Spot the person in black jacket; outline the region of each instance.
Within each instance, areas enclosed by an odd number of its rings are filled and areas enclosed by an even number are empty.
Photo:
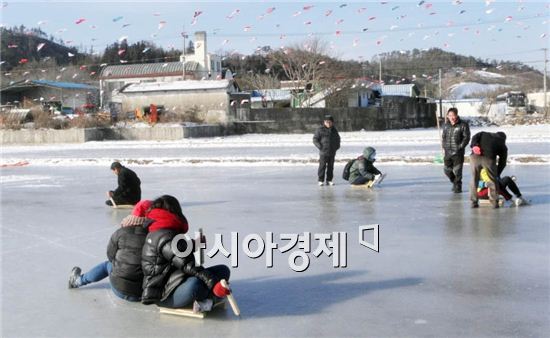
[[[138,225],[122,227],[113,233],[108,244],[107,253],[108,260],[99,264],[87,272],[81,275],[81,267],[74,267],[70,273],[68,285],[69,288],[78,288],[87,284],[100,281],[109,275],[112,291],[120,298],[130,301],[140,301],[142,291],[143,275],[140,258],[143,245],[144,244],[147,232],[138,221]]]
[[[193,254],[193,248],[188,248],[188,245],[194,245],[194,241],[188,242],[178,235],[182,235],[181,227],[172,225],[185,218],[181,212],[178,200],[168,195],[164,195],[154,201],[147,216],[150,221],[146,226],[150,229],[157,229],[148,233],[142,252],[142,267],[144,274],[142,298],[142,304],[156,304],[162,307],[179,308],[189,306],[195,301],[202,301],[213,296],[222,298],[230,292],[219,283],[221,279],[229,280],[230,272],[228,267],[224,265],[218,265],[207,268],[196,266]],[[172,249],[174,240],[177,253]],[[188,250],[190,254],[184,255]]]
[[[117,205],[122,204],[127,204],[134,205],[141,200],[141,187],[140,189],[141,182],[136,173],[130,169],[123,166],[118,162],[113,162],[111,165],[111,169],[114,174],[118,176],[118,186],[116,190],[112,191],[108,191],[107,195],[110,199],[106,201],[106,205],[112,206],[111,197]]]
[[[325,170],[326,172],[326,185],[333,185],[333,177],[334,163],[336,151],[340,148],[340,137],[338,132],[334,125],[334,118],[330,115],[326,115],[324,118],[323,125],[317,129],[313,137],[313,144],[319,149],[319,153],[318,182],[319,186],[323,186],[325,181]]]
[[[462,193],[462,175],[464,159],[465,149],[470,140],[470,131],[468,123],[459,119],[457,108],[449,108],[447,115],[448,122],[445,124],[442,136],[442,146],[445,152],[444,161],[444,172],[453,185],[453,192],[458,193]]]
[[[508,150],[506,144],[506,134],[503,132],[492,133],[486,132],[479,132],[472,137],[471,145],[472,151],[470,158],[470,164],[472,176],[472,180],[470,186],[470,198],[472,202],[472,208],[478,208],[478,199],[477,190],[480,178],[480,173],[483,168],[486,169],[490,181],[487,184],[489,191],[489,198],[494,208],[499,208],[498,202],[497,181],[506,165]]]

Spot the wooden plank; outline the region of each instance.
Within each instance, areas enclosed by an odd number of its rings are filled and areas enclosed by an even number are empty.
[[[159,307],[159,312],[162,314],[168,314],[180,316],[190,317],[195,318],[204,319],[206,313],[202,312],[195,312],[191,309],[174,309],[162,307]]]
[[[118,205],[112,207],[115,209],[133,209],[134,207],[134,205],[129,205],[123,204],[125,205]]]
[[[187,317],[203,319],[205,318],[207,312],[194,312],[193,309],[189,308],[183,308],[175,309],[171,308],[159,307],[159,312],[162,314],[168,314]],[[216,308],[220,307],[221,308],[225,308],[226,303],[225,299],[223,299],[218,302],[213,304],[212,309],[213,310]]]
[[[373,187],[374,183],[375,182],[371,180],[365,184],[357,185],[351,185],[352,188],[359,189],[371,189]]]
[[[488,199],[480,199],[478,200],[479,202],[480,207],[482,205],[491,205],[490,200]],[[504,204],[504,200],[500,198],[499,199],[499,206],[501,206],[501,208]]]

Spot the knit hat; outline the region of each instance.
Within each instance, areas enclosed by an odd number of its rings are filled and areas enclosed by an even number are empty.
[[[132,215],[139,217],[145,217],[146,215],[147,210],[151,207],[152,203],[152,201],[148,200],[140,200],[135,206],[132,212]]]
[[[330,121],[334,122],[334,119],[332,115],[325,115],[324,117],[324,121]]]

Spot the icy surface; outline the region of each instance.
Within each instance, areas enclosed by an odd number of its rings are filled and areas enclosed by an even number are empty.
[[[257,259],[248,258],[239,247],[239,268],[233,268],[231,282],[242,312],[241,319],[234,317],[229,309],[211,313],[203,320],[160,315],[156,307],[122,301],[112,293],[107,280],[75,290],[67,290],[67,276],[72,266],[79,265],[85,270],[106,259],[107,240],[129,210],[112,210],[104,205],[105,191],[114,187],[116,180],[107,167],[101,168],[83,162],[75,166],[44,166],[32,164],[32,157],[65,156],[72,159],[82,152],[77,147],[67,151],[50,147],[29,147],[29,166],[1,168],[2,337],[193,337],[197,336],[226,337],[367,337],[458,336],[462,337],[545,336],[550,332],[549,269],[550,165],[508,166],[506,173],[516,175],[523,194],[533,202],[532,206],[494,210],[489,208],[470,209],[467,194],[453,195],[439,165],[409,166],[378,166],[389,175],[380,187],[374,190],[352,189],[340,179],[343,164],[336,166],[336,187],[317,187],[314,166],[266,167],[152,166],[144,165],[133,167],[142,179],[144,197],[150,198],[167,193],[178,197],[193,230],[203,227],[210,246],[216,232],[229,238],[231,232],[238,232],[241,244],[245,235],[273,232],[276,243],[285,244],[278,238],[281,233],[302,234],[305,230],[315,234],[343,231],[348,233],[347,268],[332,268],[332,257],[311,255],[310,268],[300,273],[292,271],[287,263],[288,253],[274,252],[274,268],[265,268],[265,255]],[[358,244],[358,226],[380,223],[380,253]],[[107,148],[95,147],[110,154],[139,155],[131,143],[111,143]],[[231,264],[230,259],[217,255],[206,264]],[[533,143],[532,150],[544,153],[539,147],[548,145]],[[21,148],[13,148],[10,156],[20,154]],[[171,150],[160,147],[151,151],[161,153]],[[465,166],[465,189],[470,176]],[[219,146],[218,155],[223,156],[227,150]],[[312,252],[319,242],[312,241]]]

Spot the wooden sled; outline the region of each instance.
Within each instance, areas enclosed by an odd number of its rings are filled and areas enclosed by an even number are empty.
[[[167,314],[193,318],[204,319],[207,313],[208,312],[194,312],[192,308],[187,308],[175,309],[171,308],[159,307],[159,313],[163,314]],[[225,308],[225,304],[226,302],[224,298],[223,300],[214,304],[211,311],[217,308]]]
[[[365,184],[357,185],[352,185],[351,184],[352,188],[359,189],[369,189],[373,188],[374,184],[374,181],[371,180]]]
[[[192,308],[176,309],[161,307],[159,307],[159,312],[162,314],[168,314],[188,317],[197,318],[203,319],[206,315],[206,313],[211,311],[218,307],[223,306],[225,309],[226,300],[229,302],[234,314],[237,316],[240,316],[240,310],[232,293],[231,293],[220,301],[214,304],[213,305],[211,310],[206,312],[195,312]],[[226,280],[222,279],[220,282],[223,287],[230,289],[228,284]]]
[[[489,199],[479,199],[479,205],[482,206],[492,206],[492,205]],[[504,204],[504,199],[500,198],[498,199],[499,207],[502,207]]]
[[[377,185],[381,184],[387,174],[386,173],[382,173],[378,180],[372,180],[366,183],[367,184],[357,185],[352,185],[352,189],[353,188],[370,189]]]
[[[121,204],[117,205],[113,199],[114,198],[110,198],[110,200],[112,204],[112,208],[115,209],[133,209],[135,205]]]

